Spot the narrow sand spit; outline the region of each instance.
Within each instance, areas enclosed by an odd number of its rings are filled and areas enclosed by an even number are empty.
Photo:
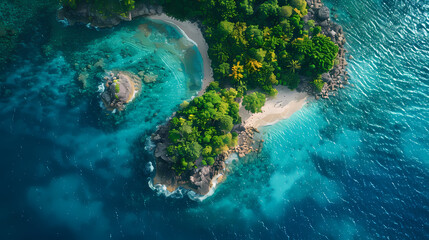
[[[211,68],[211,61],[208,55],[208,45],[205,40],[200,29],[197,24],[198,23],[193,23],[189,21],[179,21],[168,16],[164,14],[159,15],[154,15],[147,18],[161,20],[165,22],[169,23],[175,27],[185,35],[189,39],[196,44],[201,55],[203,60],[204,76],[202,87],[202,90],[198,94],[200,97],[204,92],[208,86],[213,80],[213,72]]]
[[[304,106],[309,95],[304,92],[291,91],[287,87],[283,86],[277,86],[278,94],[273,98],[268,98],[265,104],[262,108],[262,112],[253,114],[245,109],[244,106],[241,106],[239,112],[243,122],[246,127],[253,127],[257,128],[262,126],[271,125],[283,119],[287,119],[294,113],[300,109]]]

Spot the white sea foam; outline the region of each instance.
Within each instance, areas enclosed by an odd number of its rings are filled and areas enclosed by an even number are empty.
[[[179,187],[175,190],[172,192],[169,191],[165,185],[159,184],[155,184],[154,186],[152,178],[149,178],[149,180],[148,184],[150,188],[156,192],[158,196],[162,195],[166,197],[177,198],[183,198],[186,194],[191,200],[201,202],[203,201],[214,194],[216,187],[218,183],[218,179],[224,174],[217,174],[211,181],[211,188],[210,188],[208,193],[204,195],[201,195],[194,192],[194,191]],[[151,161],[149,163],[152,165]]]
[[[150,188],[156,192],[158,196],[160,196],[162,195],[166,197],[177,198],[175,199],[183,198],[186,193],[188,190],[185,189],[180,187],[176,189],[176,190],[172,192],[168,191],[166,186],[161,184],[156,184],[154,185],[152,180],[153,179],[149,178],[148,184]]]
[[[98,85],[98,88],[97,92],[101,93],[105,91],[105,87],[104,83],[100,83],[100,85]]]
[[[146,165],[146,171],[149,173],[153,172],[154,168],[153,164],[151,163],[153,162],[148,162]]]
[[[59,23],[63,24],[64,27],[70,26],[70,24],[67,18],[63,18],[65,19],[59,19],[58,22],[61,22]]]
[[[100,108],[105,109],[105,105],[104,104],[100,99],[99,104]]]
[[[149,137],[147,137],[145,141],[145,145],[144,149],[147,151],[151,152],[156,146],[151,139],[150,135]]]

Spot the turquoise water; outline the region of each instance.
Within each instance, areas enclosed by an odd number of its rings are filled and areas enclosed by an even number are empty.
[[[163,238],[255,239],[429,239],[429,130],[429,32],[429,5],[424,1],[361,1],[339,0],[326,2],[330,6],[335,5],[339,19],[345,30],[348,42],[347,49],[353,57],[348,66],[352,84],[327,101],[312,101],[289,119],[260,129],[265,141],[264,149],[257,157],[236,165],[224,183],[220,185],[213,196],[200,203],[185,198],[176,199],[159,197],[146,185],[150,174],[146,165],[153,157],[144,149],[146,137],[174,111],[176,105],[194,94],[200,86],[194,73],[198,72],[200,57],[196,54],[190,71],[186,72],[179,49],[188,48],[176,40],[181,38],[172,28],[166,31],[154,26],[157,37],[141,45],[151,46],[151,41],[168,42],[174,51],[157,50],[170,56],[165,80],[144,87],[145,92],[119,117],[105,117],[106,112],[100,111],[95,97],[80,100],[73,108],[67,104],[68,85],[76,72],[68,63],[69,55],[65,52],[48,61],[35,50],[40,43],[37,36],[20,51],[19,58],[1,78],[7,81],[1,85],[13,90],[10,97],[2,99],[0,110],[1,149],[3,153],[1,169],[3,195],[0,218],[2,239],[140,239]],[[109,32],[98,33],[80,51],[91,49],[95,52],[102,42],[118,43],[119,35],[128,39],[139,24],[130,23]],[[119,57],[107,68],[131,66],[125,58]],[[168,71],[168,66],[182,67],[183,71]],[[136,71],[144,66],[134,65],[127,70]],[[109,127],[112,119],[118,122],[113,129]],[[152,65],[162,64],[157,59]]]

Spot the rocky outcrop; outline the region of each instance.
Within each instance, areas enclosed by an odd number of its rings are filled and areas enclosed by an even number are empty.
[[[317,17],[322,21],[328,20],[330,16],[330,11],[328,7],[324,6],[320,8],[319,8],[317,12]]]
[[[191,175],[189,179],[191,184],[194,185],[197,189],[198,193],[202,195],[206,194],[209,192],[212,178],[210,168],[209,166],[205,166],[203,167],[198,169]]]
[[[342,27],[331,20],[330,15],[330,10],[322,4],[321,0],[306,0],[309,7],[307,18],[307,21],[311,19],[315,21],[316,25],[320,26],[323,34],[331,38],[331,39],[339,48],[338,54],[333,68],[327,73],[322,74],[322,80],[326,83],[321,92],[315,92],[313,87],[306,85],[300,87],[300,90],[309,92],[311,94],[316,95],[316,99],[323,98],[329,98],[329,95],[335,95],[335,91],[340,88],[344,88],[344,85],[348,84],[348,74],[346,70],[347,65],[346,56],[347,51],[344,47],[346,41]]]
[[[241,131],[237,131],[239,135],[238,136],[238,145],[234,148],[229,150],[228,154],[235,152],[241,158],[245,156],[251,152],[255,151],[259,152],[260,151],[262,146],[258,144],[259,145],[254,145],[258,142],[254,140],[254,134],[255,132],[259,132],[256,128],[250,127],[245,127],[242,125],[238,125],[238,129]]]
[[[101,94],[101,98],[107,110],[112,111],[116,109],[120,111],[124,110],[126,104],[133,100],[136,94],[140,92],[141,88],[141,79],[135,75],[129,72],[121,72],[115,73],[111,72],[106,76],[104,78],[105,81],[104,86],[104,90]]]
[[[156,160],[156,175],[153,180],[154,185],[161,184],[166,186],[169,191],[173,191],[179,187],[191,190],[200,195],[204,195],[207,194],[212,186],[213,179],[220,174],[225,174],[226,167],[225,162],[231,153],[237,153],[240,158],[253,151],[259,151],[262,147],[262,141],[254,141],[254,133],[258,130],[254,128],[246,128],[242,125],[238,125],[234,126],[233,131],[238,133],[238,145],[234,148],[216,156],[213,166],[199,166],[195,169],[190,170],[178,176],[172,168],[174,163],[169,158],[167,155],[166,150],[170,143],[168,139],[168,123],[160,127],[158,129],[151,137],[156,146],[154,153]]]
[[[108,28],[113,27],[117,25],[123,21],[130,21],[138,17],[145,16],[160,14],[164,11],[161,6],[150,5],[140,4],[136,4],[135,8],[126,14],[120,14],[112,15],[107,17],[103,14],[97,11],[91,4],[85,3],[80,3],[77,7],[73,9],[69,7],[64,7],[58,10],[57,17],[59,21],[65,22],[69,25],[75,25],[76,23],[87,24],[93,27],[102,28]]]

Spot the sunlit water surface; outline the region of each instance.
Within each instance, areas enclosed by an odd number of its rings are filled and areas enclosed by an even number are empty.
[[[135,59],[156,59],[149,64],[165,66],[166,70],[163,81],[144,87],[144,93],[127,109],[113,130],[97,123],[106,119],[96,103],[82,101],[72,108],[67,103],[67,84],[75,77],[75,73],[60,52],[52,60],[46,60],[30,47],[24,49],[9,72],[2,76],[13,91],[10,98],[0,103],[1,160],[1,235],[3,239],[147,239],[151,238],[180,239],[380,239],[429,239],[429,106],[429,5],[423,1],[330,0],[327,5],[336,6],[339,22],[345,28],[348,50],[353,57],[348,66],[352,84],[329,100],[311,102],[289,119],[261,129],[265,142],[264,150],[255,158],[234,166],[232,172],[214,195],[201,203],[184,198],[176,199],[161,197],[149,189],[146,179],[151,175],[145,166],[153,158],[143,149],[148,135],[171,114],[182,100],[191,98],[201,86],[201,57],[195,53],[186,59],[188,46],[177,32],[170,28],[153,28],[153,39],[143,37],[130,60],[118,53],[116,60],[107,63],[107,68],[131,68]],[[88,44],[88,51],[98,52],[97,45],[116,46],[112,54],[134,34],[136,25],[131,24],[100,36]],[[141,48],[149,50],[143,54]]]

